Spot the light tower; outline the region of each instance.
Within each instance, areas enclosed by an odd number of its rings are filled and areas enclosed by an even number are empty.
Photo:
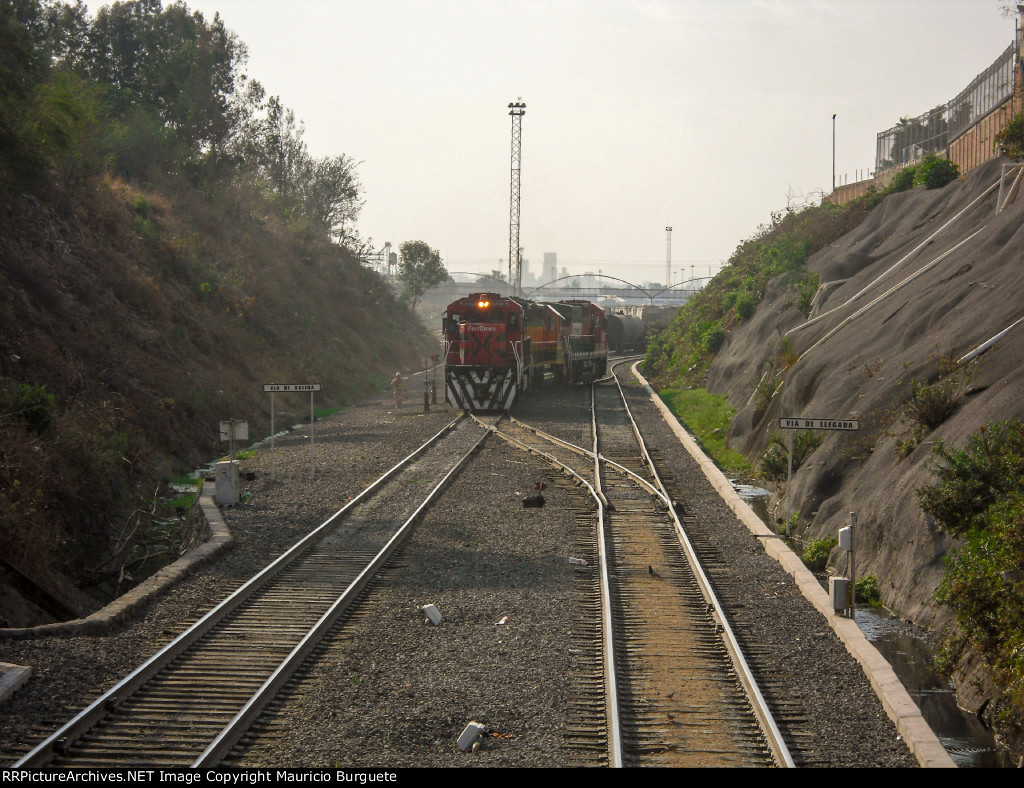
[[[508,103],[509,113],[512,119],[511,175],[509,261],[509,285],[512,295],[519,295],[521,291],[521,252],[519,243],[520,229],[520,177],[521,155],[521,122],[526,106],[520,99],[516,102]]]
[[[665,229],[667,233],[666,252],[666,266],[665,287],[671,287],[671,240],[672,226],[666,226]]]

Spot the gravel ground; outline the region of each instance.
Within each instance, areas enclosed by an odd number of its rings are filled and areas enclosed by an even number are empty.
[[[32,667],[33,678],[4,703],[0,721],[0,762],[9,764],[151,655],[357,493],[453,419],[457,413],[440,404],[424,415],[421,407],[395,410],[386,396],[318,423],[315,444],[318,472],[314,483],[310,483],[309,433],[300,429],[277,441],[275,456],[276,481],[272,483],[264,472],[269,466],[269,450],[249,463],[257,472],[257,481],[246,484],[247,503],[223,512],[236,540],[230,549],[186,580],[157,598],[136,618],[111,634],[96,636],[63,636],[18,640],[0,640],[0,661]]]
[[[549,489],[543,509],[524,509],[521,500],[546,473],[504,443],[491,438],[468,471],[461,474],[405,544],[396,560],[383,572],[354,618],[341,626],[293,694],[282,701],[273,719],[234,765],[252,767],[285,766],[558,766],[567,759],[562,734],[568,689],[559,679],[570,667],[566,633],[571,629],[573,566],[567,561],[573,537],[571,508],[564,490]],[[461,752],[455,744],[460,732],[473,720],[492,731],[477,754]],[[434,603],[444,617],[439,627],[426,623],[421,606]]]
[[[902,742],[858,663],[851,657],[819,612],[801,595],[791,577],[771,558],[720,498],[640,387],[626,386],[632,409],[651,446],[658,449],[691,515],[696,515],[698,533],[714,542],[715,563],[714,582],[723,604],[735,606],[729,611],[736,633],[745,647],[752,646],[752,662],[763,683],[762,688],[769,700],[789,704],[805,721],[796,754],[804,766],[855,767],[917,767],[917,761]]]
[[[795,721],[798,740],[792,748],[798,765],[816,767],[917,767],[916,760],[903,743],[863,673],[821,615],[805,600],[788,574],[772,559],[721,499],[666,424],[646,394],[637,386],[626,386],[629,402],[651,448],[658,451],[690,513],[696,516],[699,533],[713,542],[714,570],[710,572],[721,602],[736,605],[729,611],[735,633],[752,652],[747,655],[769,701],[784,704]],[[527,399],[515,414],[520,420],[589,449],[589,399],[583,389],[545,392],[546,400]]]
[[[473,466],[457,479],[366,594],[365,601],[304,669],[304,681],[276,703],[271,717],[256,730],[235,766],[553,766],[580,763],[564,736],[569,720],[573,586],[574,517],[568,495],[537,462],[491,438]],[[35,677],[6,703],[0,722],[0,757],[6,764],[135,666],[455,416],[448,407],[394,409],[385,398],[347,411],[316,425],[317,477],[311,484],[308,434],[299,431],[277,442],[274,482],[269,479],[269,451],[245,463],[258,477],[246,485],[247,502],[223,513],[236,539],[233,549],[148,607],[140,617],[109,636],[0,641],[0,661],[33,666]],[[640,415],[700,523],[713,529],[733,584],[745,584],[749,599],[773,601],[742,608],[738,629],[771,660],[760,668],[775,678],[771,692],[799,705],[804,716],[807,764],[835,766],[915,766],[861,672],[823,620],[714,493],[649,404]],[[578,389],[548,391],[528,397],[516,416],[575,443],[589,443],[585,397]],[[460,752],[454,741],[469,721],[481,722],[491,731],[478,754]],[[524,509],[521,500],[541,478],[550,480],[543,509]],[[439,627],[426,624],[420,607],[433,602],[445,618]]]

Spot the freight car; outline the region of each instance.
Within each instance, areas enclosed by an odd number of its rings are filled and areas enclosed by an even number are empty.
[[[645,307],[617,308],[615,312],[609,311],[607,317],[609,350],[618,353],[627,353],[646,352],[649,335],[668,326],[679,310],[675,306],[646,306]]]
[[[446,402],[456,407],[477,411],[510,409],[527,390],[540,387],[546,381],[578,383],[588,382],[604,375],[607,367],[607,323],[603,310],[589,301],[569,300],[550,303],[503,296],[496,293],[475,293],[449,304],[443,318]]]
[[[623,353],[638,352],[646,348],[645,334],[647,325],[642,318],[624,314],[611,313],[607,315],[608,331],[608,342],[610,350],[617,353]]]

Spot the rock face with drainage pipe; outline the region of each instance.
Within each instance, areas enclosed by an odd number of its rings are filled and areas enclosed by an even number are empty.
[[[946,569],[942,557],[958,545],[920,510],[915,491],[934,482],[932,448],[938,442],[962,449],[971,435],[988,422],[1024,418],[1024,341],[1023,285],[1018,262],[1024,255],[1024,237],[1018,232],[1024,215],[1024,200],[1018,199],[996,212],[1001,160],[973,169],[965,179],[935,190],[916,189],[884,198],[857,228],[807,259],[807,269],[817,274],[822,285],[811,320],[796,309],[795,289],[783,276],[768,282],[764,298],[751,318],[735,326],[710,366],[705,383],[711,392],[726,396],[738,412],[729,429],[729,445],[754,459],[764,451],[780,416],[858,418],[862,428],[856,435],[830,434],[795,473],[788,495],[797,537],[803,542],[835,535],[849,511],[857,510],[868,549],[858,559],[858,573],[878,576],[883,603],[899,615],[937,633],[952,621],[952,613],[933,598]],[[940,419],[919,423],[908,407],[915,389],[949,386],[952,405]],[[753,370],[760,370],[782,355],[785,335],[790,357],[768,402],[752,402]],[[985,681],[976,666],[964,665],[961,702],[977,709],[991,693],[971,699],[973,681]]]

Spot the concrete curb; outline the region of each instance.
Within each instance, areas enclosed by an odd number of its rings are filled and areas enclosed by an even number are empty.
[[[173,563],[160,570],[136,587],[87,617],[69,621],[24,628],[0,628],[0,639],[29,638],[57,635],[93,635],[106,633],[136,614],[152,600],[183,579],[198,567],[221,552],[234,541],[214,500],[214,487],[212,482],[205,482],[198,501],[203,516],[210,528],[210,536],[204,543],[189,551]]]
[[[0,703],[12,694],[31,678],[32,670],[30,667],[26,667],[4,662],[0,662]]]
[[[887,714],[920,765],[926,768],[957,768],[954,762],[924,719],[919,709],[889,664],[871,643],[853,620],[835,615],[828,594],[798,556],[781,539],[763,538],[758,540],[769,555],[776,559],[793,578],[801,592],[822,614],[853,657],[857,660],[882,703]],[[638,370],[639,361],[632,370],[680,441],[725,502],[752,534],[764,536],[773,533],[737,493],[723,473],[703,452]]]

